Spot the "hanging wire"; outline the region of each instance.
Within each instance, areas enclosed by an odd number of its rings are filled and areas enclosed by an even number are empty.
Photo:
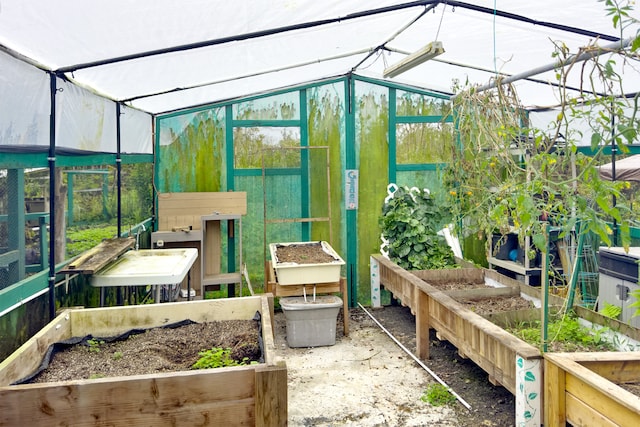
[[[497,67],[496,43],[496,27],[497,5],[497,0],[494,0],[493,17],[493,55],[494,71],[497,77],[498,74]]]
[[[445,0],[441,16],[438,27],[437,32],[435,38],[435,40],[438,40],[438,38],[441,27],[443,20],[444,13],[446,9],[447,3]]]

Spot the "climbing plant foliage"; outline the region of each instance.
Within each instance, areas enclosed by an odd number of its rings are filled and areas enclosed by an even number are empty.
[[[458,141],[450,146],[453,159],[445,175],[451,201],[464,233],[477,233],[478,237],[515,231],[522,238],[529,235],[540,250],[545,251],[544,229],[546,222],[559,229],[562,237],[576,228],[579,221],[583,231],[596,233],[604,244],[611,245],[613,233],[612,225],[616,224],[621,240],[616,244],[628,247],[630,243],[630,224],[639,218],[632,210],[625,190],[631,186],[628,182],[602,180],[596,167],[610,160],[604,150],[614,146],[619,155],[628,153],[630,144],[637,143],[640,124],[638,116],[638,94],[632,97],[621,96],[623,72],[627,68],[631,73],[639,58],[640,38],[636,35],[630,46],[603,51],[595,42],[572,53],[564,43],[556,42],[551,57],[567,66],[556,68],[557,117],[547,128],[533,127],[513,85],[501,83],[498,75],[495,89],[483,91],[469,85],[458,85],[451,107],[456,123]],[[606,11],[621,34],[631,18],[628,8],[616,7],[615,2],[605,1]],[[587,61],[579,62],[575,59],[591,53]],[[576,90],[575,77],[580,79],[579,90]],[[590,146],[583,147],[585,140],[591,142]]]

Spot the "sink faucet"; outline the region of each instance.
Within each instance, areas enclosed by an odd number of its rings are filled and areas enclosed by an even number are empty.
[[[136,231],[136,239],[135,250],[137,251],[139,248],[139,237],[141,230],[142,232],[146,231],[144,224],[140,224]]]

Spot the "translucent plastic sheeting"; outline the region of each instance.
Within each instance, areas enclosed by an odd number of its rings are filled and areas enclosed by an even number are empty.
[[[540,0],[535,2],[498,0],[443,1],[363,0],[274,0],[267,2],[240,0],[232,2],[192,0],[115,0],[104,2],[67,1],[61,4],[44,0],[2,0],[0,12],[0,44],[30,58],[45,69],[64,71],[65,77],[110,98],[154,114],[261,93],[316,79],[354,72],[381,78],[385,68],[432,41],[439,40],[444,44],[445,53],[393,79],[427,89],[452,91],[455,80],[483,86],[498,74],[517,75],[553,61],[554,46],[566,46],[572,54],[597,39],[599,45],[635,35],[640,26],[637,22],[615,28],[603,2],[595,0]],[[557,80],[553,71],[538,76],[540,83],[523,82],[520,97],[524,107],[552,106],[558,103],[552,84]],[[619,60],[614,68],[624,74],[623,93],[640,90],[640,72]],[[581,83],[577,72],[568,83],[577,88]],[[639,19],[638,11],[631,10],[629,15]],[[180,46],[178,53],[169,51]]]
[[[592,121],[599,117],[603,111],[603,107],[591,107],[595,111],[590,114],[586,114],[586,109],[584,112],[580,112],[581,107],[572,107],[578,112],[574,118],[570,109],[564,110],[570,123],[570,129],[566,129],[565,126],[561,126],[560,132],[567,140],[571,140],[576,146],[583,147],[587,147],[591,146],[591,139],[594,132],[593,127],[597,127],[602,133],[602,127],[587,121],[586,118],[590,118]],[[529,116],[532,128],[539,129],[549,135],[556,131],[558,125],[557,118],[561,109],[557,108],[551,110],[530,112]],[[618,101],[628,104],[625,110],[625,117],[631,117],[634,111],[632,100],[619,99]],[[604,112],[604,118],[608,114]],[[589,107],[582,107],[584,109]]]
[[[21,146],[49,146],[49,120],[50,110],[49,91],[50,81],[48,75],[10,56],[0,52],[0,145]]]
[[[0,16],[0,43],[19,51],[52,69],[56,69],[65,66],[180,45],[234,36],[313,21],[345,16],[351,13],[402,3],[396,0],[369,0],[363,1],[325,0],[321,2],[310,0],[279,0],[261,1],[249,0],[231,1],[183,0],[116,0],[87,3],[83,0],[70,0],[60,3],[43,0],[3,0]],[[330,28],[324,35],[324,42],[340,39],[332,37]],[[355,38],[368,39],[366,34],[351,34]]]
[[[131,108],[124,106],[121,109],[120,123],[121,129],[121,153],[140,154],[153,154],[152,124],[153,119],[150,114]]]
[[[187,90],[173,92],[158,96],[141,99],[135,102],[136,107],[146,111],[156,111],[161,112],[175,110],[185,106],[185,100],[189,99],[189,105],[201,105],[209,103],[213,100],[227,100],[243,96],[248,96],[265,92],[265,87],[273,90],[302,84],[336,76],[336,68],[344,69],[353,63],[354,58],[341,58],[333,61],[317,63],[298,68],[284,70],[272,73],[255,75],[238,80],[233,79],[216,84]],[[363,58],[363,53],[358,57]]]
[[[56,146],[87,151],[106,152],[116,152],[116,114],[115,103],[84,90],[75,85],[58,79],[57,85],[59,90],[56,96],[56,123]]]
[[[94,94],[71,83],[57,79],[58,91],[56,98],[56,111],[57,115],[56,132],[56,146],[92,152],[117,153],[117,143],[116,104],[112,101]],[[152,116],[147,113],[130,108],[122,107],[120,113],[121,153],[142,154],[152,154]]]

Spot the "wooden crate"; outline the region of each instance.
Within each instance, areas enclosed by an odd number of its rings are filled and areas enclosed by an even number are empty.
[[[66,310],[0,364],[0,425],[26,425],[39,426],[62,425],[242,425],[275,426],[285,425],[287,421],[287,371],[284,362],[276,362],[273,329],[273,296],[264,296],[91,309]],[[50,344],[75,336],[113,336],[134,328],[149,328],[189,319],[197,322],[252,319],[258,310],[262,315],[262,336],[264,343],[265,363],[246,366],[121,377],[11,386],[10,384],[30,374],[37,368]]]
[[[628,382],[636,382],[640,380],[640,352],[602,352],[600,353],[548,353],[544,355],[545,389],[545,426],[553,427],[564,426],[570,423],[574,426],[640,426],[640,398],[616,384]]]

